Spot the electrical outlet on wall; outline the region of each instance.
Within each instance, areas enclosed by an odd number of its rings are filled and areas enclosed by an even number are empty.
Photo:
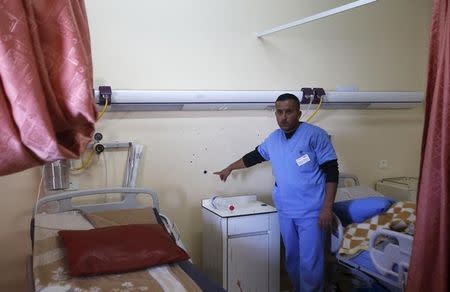
[[[386,160],[379,160],[377,163],[378,168],[383,169],[389,168],[388,167],[388,161]]]

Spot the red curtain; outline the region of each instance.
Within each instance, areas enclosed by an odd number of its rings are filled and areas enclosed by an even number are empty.
[[[450,260],[450,128],[450,0],[435,0],[433,6],[429,60],[429,68],[425,107],[425,120],[422,149],[421,169],[415,235],[406,291],[450,291],[450,276],[449,272]]]
[[[15,0],[13,1],[0,1],[0,175],[16,172],[45,162],[63,158],[76,158],[83,152],[93,132],[97,114],[94,106],[92,90],[92,63],[87,18],[83,0]]]

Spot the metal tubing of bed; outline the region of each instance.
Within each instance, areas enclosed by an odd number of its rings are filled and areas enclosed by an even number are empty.
[[[333,214],[333,229],[331,233],[331,253],[338,253],[338,252],[343,240],[344,229],[342,224],[338,216],[334,213]]]
[[[72,206],[71,199],[76,197],[80,197],[94,195],[107,194],[111,194],[115,193],[124,194],[124,198],[121,202],[117,202],[97,204],[93,204],[92,206],[103,205],[118,205],[129,206],[132,202],[129,200],[136,199],[137,194],[148,194],[152,197],[152,201],[153,207],[159,211],[159,200],[156,192],[150,189],[146,188],[105,188],[103,189],[91,189],[65,192],[53,195],[46,196],[38,201],[36,210],[39,210],[40,207],[50,202],[56,201],[60,203],[60,206],[70,209],[75,209],[80,207],[91,206],[91,205]]]
[[[402,274],[408,270],[412,248],[413,236],[391,230],[383,229],[378,229],[369,237],[369,250],[371,259],[374,265],[379,272],[384,275],[390,275],[399,278],[401,281]],[[376,247],[376,241],[379,236],[383,236],[396,239],[399,244],[389,243],[384,247],[384,250],[378,250]],[[398,271],[394,271],[390,268],[396,264],[398,265]]]

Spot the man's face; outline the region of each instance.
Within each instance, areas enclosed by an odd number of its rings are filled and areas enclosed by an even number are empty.
[[[297,107],[295,101],[291,100],[285,100],[283,101],[277,101],[275,105],[275,113],[278,125],[285,132],[290,132],[295,130],[298,125],[299,120],[301,116],[301,111]]]

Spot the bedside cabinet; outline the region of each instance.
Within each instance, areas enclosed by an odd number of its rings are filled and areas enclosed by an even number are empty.
[[[257,200],[256,195],[246,195],[242,196],[224,197],[228,203],[221,203],[219,207],[210,199],[202,200],[203,238],[203,267],[206,274],[211,278],[221,284],[223,288],[230,292],[252,291],[265,292],[279,291],[280,258],[280,237],[277,213],[275,208]]]

